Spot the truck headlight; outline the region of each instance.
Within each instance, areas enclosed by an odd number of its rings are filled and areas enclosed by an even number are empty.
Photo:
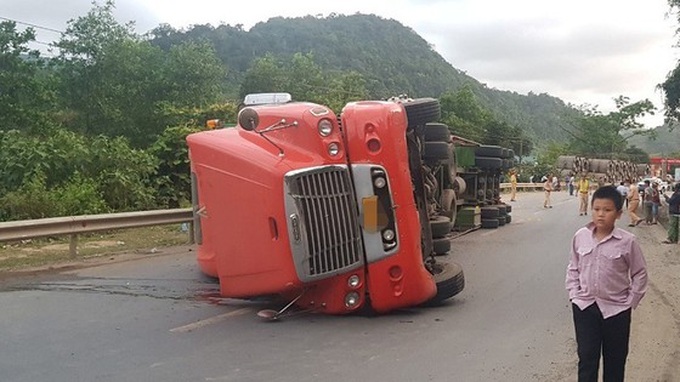
[[[327,149],[330,156],[335,156],[339,154],[340,148],[338,143],[334,142],[333,142],[329,144]]]
[[[374,185],[375,187],[380,189],[386,186],[386,179],[383,177],[376,177],[374,180]]]
[[[329,136],[332,132],[333,130],[333,126],[331,121],[327,119],[321,119],[318,124],[317,129],[318,127],[318,131],[321,136],[325,137]]]
[[[356,288],[358,287],[360,283],[360,279],[358,275],[353,275],[348,278],[348,286],[352,288]]]
[[[356,306],[359,302],[359,294],[356,292],[350,292],[346,294],[345,299],[345,304],[347,308],[352,308]]]
[[[389,229],[385,229],[382,234],[383,239],[386,241],[393,241],[395,237],[395,233],[393,230]]]

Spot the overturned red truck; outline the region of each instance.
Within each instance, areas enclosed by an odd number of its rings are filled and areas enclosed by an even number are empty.
[[[438,303],[461,292],[465,286],[461,265],[436,258],[432,238],[443,237],[451,231],[452,190],[455,174],[450,132],[444,125],[434,123],[440,116],[440,102],[431,98],[351,102],[337,115],[325,105],[292,101],[286,93],[251,95],[239,113],[237,127],[199,132],[188,136],[198,260],[201,272],[219,279],[221,296],[246,298],[263,295],[278,295],[300,308],[331,314],[346,314],[365,308],[381,313],[427,303]]]

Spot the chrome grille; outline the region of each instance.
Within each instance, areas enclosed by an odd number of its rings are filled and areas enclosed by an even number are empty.
[[[287,176],[286,181],[290,197],[294,199],[299,218],[305,252],[302,261],[305,276],[312,278],[331,273],[335,273],[355,267],[364,258],[359,227],[356,202],[352,190],[349,173],[346,167],[336,166],[326,166]]]

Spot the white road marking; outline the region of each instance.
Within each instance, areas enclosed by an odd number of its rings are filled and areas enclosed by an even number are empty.
[[[183,333],[192,331],[203,327],[209,325],[217,323],[226,319],[230,317],[237,316],[253,312],[253,309],[249,307],[243,308],[198,321],[182,326],[171,329],[170,332],[177,333]]]

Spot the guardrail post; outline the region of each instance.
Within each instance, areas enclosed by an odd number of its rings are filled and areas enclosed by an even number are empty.
[[[69,253],[72,258],[75,258],[77,255],[77,249],[78,235],[76,234],[71,234],[70,236]]]
[[[189,224],[189,228],[188,232],[189,236],[189,244],[195,244],[195,238],[194,223],[192,220]]]

